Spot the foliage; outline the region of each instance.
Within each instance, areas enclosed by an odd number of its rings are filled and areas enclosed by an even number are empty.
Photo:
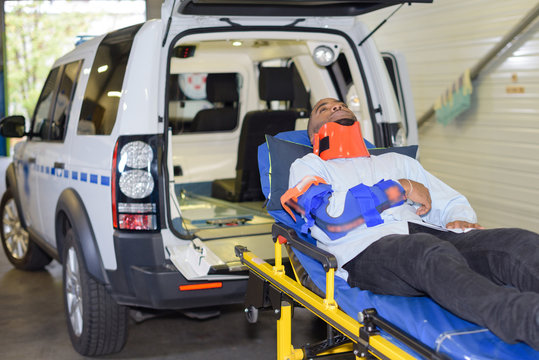
[[[47,75],[56,58],[73,49],[78,35],[87,34],[90,24],[102,15],[94,13],[61,13],[44,13],[43,8],[43,1],[33,1],[15,5],[5,16],[6,22],[6,45],[7,61],[6,65],[8,114],[20,114],[28,117],[32,115],[35,104]]]

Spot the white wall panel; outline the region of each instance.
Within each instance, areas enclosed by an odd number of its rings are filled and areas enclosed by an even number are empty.
[[[480,223],[488,227],[503,226],[516,226],[539,231],[539,23],[536,19],[502,56],[493,61],[473,84],[474,88],[472,108],[446,126],[436,123],[434,117],[420,129],[419,136],[421,163],[431,172],[467,196],[478,214]],[[431,107],[438,96],[467,68],[471,68],[496,44],[537,4],[537,0],[435,0],[433,4],[418,4],[403,7],[374,37],[380,50],[393,49],[401,51],[407,57],[418,118]],[[363,17],[364,21],[373,29],[393,8]],[[507,86],[518,86],[524,88],[524,93],[507,93]]]

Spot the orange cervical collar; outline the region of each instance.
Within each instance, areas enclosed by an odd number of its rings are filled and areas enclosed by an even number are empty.
[[[313,152],[324,160],[340,158],[367,157],[370,156],[363,139],[359,124],[356,120],[352,125],[344,125],[334,122],[328,122],[321,127],[318,133],[314,135],[314,139]]]

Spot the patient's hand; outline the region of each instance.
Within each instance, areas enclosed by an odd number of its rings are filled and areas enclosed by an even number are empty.
[[[406,197],[410,200],[421,205],[417,210],[416,214],[421,216],[427,214],[431,209],[431,203],[432,203],[429,190],[422,184],[408,179],[399,179],[399,183],[404,187]]]
[[[483,229],[485,228],[476,223],[471,223],[466,221],[456,220],[458,221],[453,221],[446,224],[446,228],[449,229],[463,229],[472,228],[479,229]]]

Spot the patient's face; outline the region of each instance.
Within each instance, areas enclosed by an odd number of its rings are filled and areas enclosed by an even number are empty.
[[[352,111],[342,102],[336,99],[330,98],[326,98],[317,102],[312,111],[308,126],[308,134],[311,142],[313,144],[314,134],[318,133],[321,127],[326,123],[346,119],[357,121],[356,117]]]

